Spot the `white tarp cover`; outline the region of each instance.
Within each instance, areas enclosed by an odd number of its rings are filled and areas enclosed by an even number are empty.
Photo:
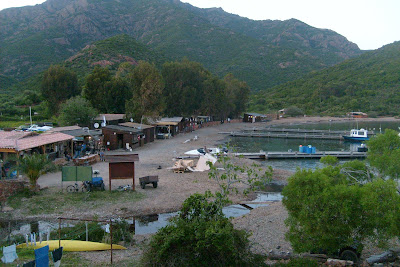
[[[213,163],[214,165],[217,160],[215,157],[208,153],[204,155],[202,155],[200,156],[197,164],[196,167],[193,168],[194,171],[200,171],[200,172],[209,170],[210,168],[208,164],[206,163],[209,161]]]

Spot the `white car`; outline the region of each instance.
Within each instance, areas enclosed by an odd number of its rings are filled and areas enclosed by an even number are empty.
[[[35,124],[31,125],[27,130],[28,131],[47,131],[53,128],[54,127],[46,126],[39,126]]]

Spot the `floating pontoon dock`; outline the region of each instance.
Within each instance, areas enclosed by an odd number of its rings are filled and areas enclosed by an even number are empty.
[[[325,156],[333,156],[339,158],[346,158],[350,159],[361,158],[365,158],[368,154],[365,152],[361,152],[339,151],[319,151],[315,153],[311,153],[289,152],[264,152],[263,151],[256,153],[234,153],[235,156],[240,156],[245,158],[254,159],[263,159],[267,160],[272,159],[319,159]]]
[[[343,140],[343,136],[341,135],[320,134],[304,133],[280,133],[262,132],[264,133],[258,132],[233,132],[229,135],[235,137],[248,137],[269,138],[274,138],[295,139],[314,139],[335,140]]]
[[[240,132],[221,132],[221,134],[228,134],[234,137],[247,137],[270,138],[298,139],[312,139],[335,140],[344,140],[343,135],[349,134],[349,131],[342,131],[320,130],[294,129],[271,128],[255,128],[247,130]],[[374,135],[374,132],[369,132],[369,135]]]

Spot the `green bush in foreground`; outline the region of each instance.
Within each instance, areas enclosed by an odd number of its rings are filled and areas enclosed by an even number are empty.
[[[365,241],[369,241],[381,247],[385,247],[390,239],[400,236],[399,216],[400,212],[400,197],[397,191],[396,183],[392,180],[375,179],[371,182],[369,177],[362,178],[361,172],[364,168],[360,162],[345,165],[314,170],[299,170],[289,179],[288,184],[283,191],[283,203],[288,211],[289,215],[285,222],[288,227],[286,238],[291,244],[295,252],[304,252],[323,249],[330,253],[335,253],[341,248],[363,243]],[[364,176],[368,176],[368,172],[364,172]],[[363,246],[359,246],[360,252]]]
[[[260,255],[256,255],[250,252],[249,247],[248,234],[243,230],[237,230],[233,228],[233,224],[223,216],[221,203],[219,199],[212,202],[208,201],[208,195],[194,194],[185,200],[179,216],[173,219],[171,224],[158,231],[152,238],[148,248],[145,253],[142,260],[143,265],[148,266],[266,266],[263,262],[264,258]]]

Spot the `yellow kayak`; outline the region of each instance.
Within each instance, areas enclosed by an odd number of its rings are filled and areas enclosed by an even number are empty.
[[[110,250],[112,245],[104,243],[85,241],[75,240],[61,240],[61,246],[63,247],[63,251],[89,251]],[[30,248],[37,249],[49,245],[49,250],[53,250],[59,248],[59,240],[50,240],[48,241],[36,242],[36,245],[32,244],[33,245],[28,245],[25,243],[17,245],[17,248]],[[118,250],[127,249],[120,245],[113,244],[112,249]]]

